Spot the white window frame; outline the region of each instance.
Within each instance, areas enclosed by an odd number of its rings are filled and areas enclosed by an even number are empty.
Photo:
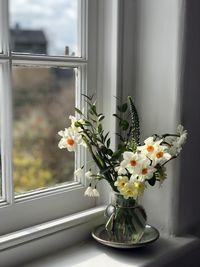
[[[19,197],[14,197],[12,177],[12,169],[11,165],[12,159],[12,104],[11,99],[12,95],[11,82],[10,83],[11,61],[15,64],[37,64],[43,66],[68,66],[80,69],[78,73],[80,84],[77,86],[85,93],[90,94],[96,92],[96,44],[94,40],[96,40],[97,24],[97,15],[94,13],[97,12],[97,0],[80,0],[82,13],[81,22],[82,27],[80,28],[81,38],[81,56],[73,58],[61,56],[57,57],[34,55],[25,55],[17,53],[11,53],[9,49],[9,34],[8,1],[4,0],[0,0],[0,15],[2,38],[2,43],[3,54],[0,54],[0,75],[1,81],[0,85],[1,107],[1,133],[2,145],[1,149],[2,161],[2,173],[4,201],[0,202],[0,235],[6,234],[17,230],[35,225],[85,210],[96,205],[95,199],[90,198],[86,198],[84,194],[86,182],[83,177],[82,181],[73,182],[69,185],[64,186],[62,185],[54,188],[23,195]],[[77,159],[80,161],[84,158],[84,152],[81,152]],[[81,100],[78,96],[76,104],[81,105]],[[88,9],[93,11],[88,13]]]

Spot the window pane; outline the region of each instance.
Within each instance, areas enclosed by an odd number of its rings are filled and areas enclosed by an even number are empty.
[[[14,167],[13,172],[15,193],[21,193],[36,189],[53,186],[61,183],[68,182],[73,180],[74,164],[74,154],[58,148],[59,137],[56,133],[62,129],[69,126],[70,122],[68,119],[69,115],[74,113],[75,99],[75,73],[74,69],[47,68],[22,67],[16,66],[12,70],[14,106],[14,134],[13,163]]]
[[[49,0],[10,0],[10,25],[11,31],[12,51],[16,52],[55,55],[64,55],[77,56],[78,44],[78,29],[77,31],[78,23],[78,0],[55,0],[57,1]]]

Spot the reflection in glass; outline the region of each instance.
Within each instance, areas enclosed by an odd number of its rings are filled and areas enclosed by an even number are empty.
[[[20,193],[51,186],[74,180],[73,174],[74,170],[74,154],[58,148],[58,142],[60,138],[57,134],[59,130],[69,126],[70,122],[68,119],[69,114],[74,114],[75,96],[75,73],[74,69],[44,68],[24,67],[13,67],[12,75],[13,83],[14,120],[13,125],[14,134],[13,161],[14,188],[16,193]]]
[[[10,17],[11,39],[12,51],[17,52],[26,53],[45,54],[58,56],[61,55],[77,56],[78,24],[78,0],[58,0],[54,1],[38,0],[10,0]]]

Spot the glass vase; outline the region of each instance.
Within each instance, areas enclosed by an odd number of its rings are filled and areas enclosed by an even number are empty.
[[[147,218],[146,213],[143,207],[139,205],[136,199],[132,198],[125,199],[120,193],[114,192],[112,196],[112,200],[110,205],[107,208],[105,213],[108,218],[107,222],[105,227],[110,241],[122,243],[136,243],[140,241],[144,232],[146,225]]]

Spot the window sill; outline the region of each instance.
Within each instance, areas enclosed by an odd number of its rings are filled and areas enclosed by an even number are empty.
[[[104,221],[104,217],[103,214],[106,206],[99,206],[91,209],[58,219],[54,220],[22,230],[5,235],[0,236],[0,261],[4,267],[9,266],[19,266],[16,264],[21,264],[32,259],[38,258],[49,254],[62,249],[68,246],[71,246],[84,240],[88,239],[92,228]]]
[[[136,267],[151,267],[155,266],[160,267],[179,266],[183,267],[190,266],[200,266],[200,261],[198,256],[200,245],[200,240],[194,237],[161,237],[159,240],[147,247],[133,250],[121,250],[109,248],[99,244],[92,240],[91,239],[75,246],[61,251],[55,254],[28,264],[24,265],[24,267],[58,267],[56,266],[62,267],[67,266],[86,267],[90,266],[101,267],[104,265],[108,266],[123,267],[129,266]]]

